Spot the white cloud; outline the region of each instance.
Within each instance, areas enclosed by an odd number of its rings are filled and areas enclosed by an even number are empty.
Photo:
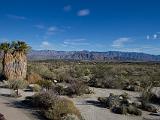
[[[52,44],[47,41],[43,41],[40,46],[42,49],[51,49],[52,48]]]
[[[63,41],[63,46],[71,46],[69,45],[74,46],[85,46],[90,44],[85,40],[87,39],[84,38],[79,38],[75,39],[67,39]]]
[[[157,39],[158,37],[157,33],[156,35],[155,33],[153,36],[153,39]]]
[[[77,15],[80,16],[86,16],[90,14],[90,10],[88,9],[83,9],[79,11],[78,11]]]
[[[72,8],[71,5],[68,5],[64,6],[63,10],[64,8],[64,11],[68,12],[71,11]]]
[[[147,35],[147,40],[159,40],[160,38],[160,32],[157,32],[151,35]]]
[[[148,35],[146,37],[148,41],[150,38],[150,36]]]
[[[13,19],[22,20],[26,20],[27,18],[23,16],[19,16],[11,14],[10,14],[5,15],[9,18]]]
[[[47,35],[52,35],[59,31],[59,27],[58,29],[56,26],[52,26],[48,28],[46,34]]]
[[[114,41],[113,42],[112,47],[123,47],[125,43],[126,43],[130,42],[130,38],[124,37],[122,38],[120,38]]]
[[[40,24],[33,26],[37,28],[40,29],[45,29],[45,26]]]
[[[53,26],[52,26],[48,28],[48,31],[53,32],[53,31],[57,31],[57,27]]]

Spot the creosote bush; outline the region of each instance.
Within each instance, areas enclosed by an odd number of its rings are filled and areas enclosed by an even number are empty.
[[[47,89],[45,90],[49,90],[53,88],[54,84],[51,80],[47,80],[43,79],[44,80],[39,80],[38,83],[41,87]]]
[[[58,97],[60,96],[55,95],[53,91],[48,91],[46,92],[41,92],[37,94],[36,94],[33,96],[28,98],[28,97],[26,98],[27,102],[25,103],[31,103],[32,106],[37,108],[41,110],[41,111],[44,116],[45,117],[50,120],[62,120],[60,119],[65,118],[69,115],[74,115],[79,119],[77,120],[81,119],[81,115],[78,109],[77,109],[72,101],[66,98]]]
[[[79,95],[79,96],[84,94],[88,94],[92,92],[90,91],[88,86],[82,82],[80,81],[73,81],[71,82],[69,87],[65,89],[66,94],[70,96],[75,95]]]
[[[52,104],[52,106],[47,110],[46,110],[44,114],[45,114],[45,117],[51,120],[59,120],[63,117],[67,116],[69,114],[73,114],[80,118],[81,117],[80,113],[76,107],[75,106],[73,102],[72,101],[65,98],[59,98],[58,100],[54,101],[56,103]]]

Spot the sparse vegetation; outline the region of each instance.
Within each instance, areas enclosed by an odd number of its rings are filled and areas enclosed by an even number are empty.
[[[19,89],[23,89],[27,87],[27,85],[28,85],[26,81],[22,80],[8,80],[8,84],[9,88],[10,88],[16,91],[16,96],[19,96]]]
[[[29,61],[26,80],[30,85],[33,91],[38,92],[35,95],[26,99],[28,105],[30,103],[32,106],[41,111],[42,115],[51,120],[68,120],[73,119],[77,120],[81,119],[80,113],[71,101],[61,97],[66,95],[70,97],[71,96],[80,96],[84,94],[88,94],[92,92],[89,87],[120,89],[131,91],[135,91],[142,92],[142,95],[139,101],[131,101],[127,94],[117,95],[112,94],[108,97],[98,98],[100,103],[108,108],[113,112],[119,114],[131,114],[140,116],[142,114],[141,109],[151,112],[155,112],[158,110],[150,103],[155,97],[151,92],[152,87],[160,87],[159,79],[160,75],[160,63],[113,63],[97,62],[61,61],[51,60],[49,61]],[[11,81],[10,85],[12,89],[16,90],[23,86],[20,81],[15,80],[15,82]],[[20,85],[18,87],[15,85]]]
[[[114,95],[112,92],[109,97],[101,98],[99,96],[98,100],[100,103],[104,105],[108,108],[113,112],[119,114],[128,114],[126,113],[136,115],[141,115],[142,113],[133,103],[130,99],[129,100],[128,94],[125,93],[121,95]]]
[[[160,64],[158,63],[118,63],[92,62],[85,62],[59,61],[54,60],[52,61],[33,61],[29,63],[29,70],[27,71],[31,71],[36,74],[41,75],[42,79],[54,81],[55,80],[59,83],[63,82],[64,83],[72,83],[69,81],[80,81],[86,85],[94,87],[123,89],[131,91],[141,91],[149,85],[145,82],[150,83],[155,87],[159,87],[160,85],[159,79],[160,75]]]
[[[30,98],[25,99],[29,101],[29,102],[26,103],[31,103],[32,106],[37,108],[41,110],[42,113],[47,119],[52,120],[61,120],[62,118],[65,119],[69,119],[69,115],[72,118],[70,115],[74,115],[78,120],[81,118],[81,115],[77,108],[76,108],[74,104],[71,100],[64,98],[62,98],[56,95],[52,92],[50,91],[46,91],[48,92],[42,92],[37,94]]]

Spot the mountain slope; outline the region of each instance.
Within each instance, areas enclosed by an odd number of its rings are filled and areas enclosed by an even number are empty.
[[[28,54],[28,58],[32,60],[52,59],[61,59],[78,60],[93,60],[102,61],[109,60],[126,61],[160,61],[160,56],[158,55],[152,55],[143,53],[131,52],[126,52],[112,51],[104,52],[82,51],[63,51],[45,50],[33,50]]]

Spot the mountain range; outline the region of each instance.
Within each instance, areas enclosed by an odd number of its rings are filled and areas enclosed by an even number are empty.
[[[114,61],[160,61],[160,55],[152,55],[144,53],[132,52],[128,52],[112,51],[104,52],[86,51],[64,51],[46,50],[31,50],[28,55],[28,59],[33,60],[39,60],[56,59],[73,60],[79,60],[96,61],[109,61],[107,60]]]

